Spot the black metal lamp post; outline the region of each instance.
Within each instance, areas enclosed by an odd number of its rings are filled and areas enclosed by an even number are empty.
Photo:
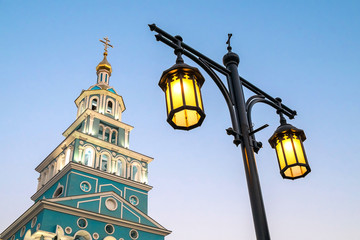
[[[272,97],[238,75],[239,56],[231,51],[230,41],[231,33],[228,39],[228,52],[223,58],[224,67],[185,44],[180,36],[173,36],[159,28],[154,24],[149,24],[150,30],[157,32],[156,39],[173,48],[177,57],[176,64],[164,72],[160,80],[159,85],[165,93],[168,117],[167,121],[176,129],[189,130],[201,125],[205,117],[200,88],[204,82],[204,78],[197,68],[192,67],[184,63],[182,55],[187,56],[205,70],[219,88],[224,97],[228,107],[233,127],[226,130],[228,134],[234,136],[234,144],[241,146],[251,205],[257,240],[266,240],[270,238],[254,153],[258,152],[263,143],[256,141],[254,134],[268,126],[267,124],[257,129],[252,129],[251,111],[254,104],[261,102],[271,106],[276,109],[280,117],[281,124],[269,140],[272,147],[276,149],[281,175],[285,178],[294,179],[303,177],[311,171],[307,161],[302,142],[306,139],[304,132],[286,123],[284,115],[292,119],[296,115],[296,111],[292,110],[281,103],[281,99]],[[251,97],[245,102],[243,86],[252,91],[255,95]],[[214,70],[226,76],[228,87],[227,89]]]

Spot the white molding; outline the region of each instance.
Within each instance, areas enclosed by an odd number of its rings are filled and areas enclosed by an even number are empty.
[[[34,169],[40,173],[43,169],[63,151],[64,146],[67,146],[76,139],[81,139],[89,142],[100,147],[109,149],[116,152],[144,162],[149,163],[154,160],[153,159],[153,158],[145,155],[126,148],[121,147],[99,139],[93,136],[88,135],[80,132],[78,131],[74,131],[49,154],[49,155]]]
[[[91,174],[97,177],[100,177],[113,181],[126,185],[143,190],[147,192],[151,190],[152,186],[134,181],[126,179],[126,178],[115,175],[99,170],[72,162],[69,163],[69,164],[65,166],[62,170],[49,181],[34,194],[31,198],[34,201],[42,195],[46,191],[56,182],[66,174],[72,169],[81,171],[86,173]]]

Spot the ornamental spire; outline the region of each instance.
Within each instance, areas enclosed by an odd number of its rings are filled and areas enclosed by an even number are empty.
[[[104,41],[100,39],[99,41],[103,43],[105,48],[104,49],[104,56],[107,56],[107,48],[109,47],[113,48],[113,47],[110,43],[109,45],[110,39],[109,41],[108,37],[102,38],[106,41]]]
[[[105,37],[104,40],[98,40],[104,44],[104,54],[103,52],[104,57],[102,61],[97,65],[96,69],[98,77],[97,79],[97,83],[100,84],[109,84],[109,79],[111,75],[112,69],[111,65],[107,60],[108,51],[108,47],[114,48],[113,47],[110,43],[109,45],[110,39],[109,41],[108,37]]]

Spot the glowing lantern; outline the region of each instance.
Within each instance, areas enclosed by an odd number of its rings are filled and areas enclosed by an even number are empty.
[[[283,178],[294,179],[306,176],[311,170],[309,166],[303,145],[303,141],[305,141],[306,137],[303,130],[296,128],[289,124],[285,123],[280,125],[269,140],[271,146],[276,149],[276,152],[280,169],[280,172]]]
[[[159,82],[159,86],[165,93],[167,112],[167,122],[175,129],[189,130],[197,127],[201,125],[205,117],[200,88],[204,82],[204,78],[197,68],[188,65],[182,62],[178,62],[163,73]]]

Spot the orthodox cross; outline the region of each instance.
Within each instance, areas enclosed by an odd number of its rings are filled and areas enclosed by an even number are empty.
[[[230,40],[232,36],[232,35],[230,32],[228,35],[228,39],[226,43],[227,44],[228,44],[227,50],[230,52],[232,49],[232,47],[230,45]]]
[[[107,50],[108,46],[113,48],[113,46],[109,44],[110,40],[109,41],[108,37],[102,38],[106,41],[104,41],[100,39],[99,41],[103,43],[105,47],[104,49],[106,54],[107,52]]]

